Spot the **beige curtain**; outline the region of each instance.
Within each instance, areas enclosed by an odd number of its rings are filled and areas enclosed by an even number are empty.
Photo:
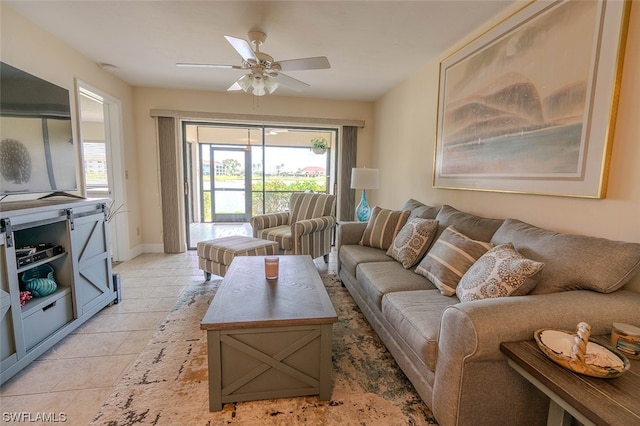
[[[341,158],[338,183],[339,181],[339,186],[336,194],[339,200],[339,211],[337,216],[338,220],[350,221],[354,220],[355,210],[355,190],[350,188],[352,168],[356,167],[357,145],[357,137],[358,127],[354,126],[343,126],[343,128],[339,154]]]
[[[185,245],[180,226],[182,219],[180,207],[182,194],[179,190],[182,186],[178,167],[179,159],[176,140],[177,136],[177,120],[173,117],[157,117],[160,171],[161,193],[164,253],[180,253],[185,251]]]

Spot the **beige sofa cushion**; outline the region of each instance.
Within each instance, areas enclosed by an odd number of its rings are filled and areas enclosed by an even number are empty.
[[[516,250],[529,259],[542,262],[546,265],[539,275],[539,282],[530,294],[542,294],[570,290],[587,289],[603,293],[610,293],[620,288],[632,278],[640,269],[640,244],[608,240],[608,239],[548,231],[515,219],[507,219],[493,236],[492,243],[496,245],[511,242]]]
[[[456,288],[460,280],[470,267],[484,254],[493,247],[490,243],[471,239],[456,230],[452,225],[445,229],[424,258],[419,264],[415,272],[431,280],[444,296],[453,296],[456,292]]]
[[[430,245],[436,233],[438,224],[436,220],[430,219],[414,218],[408,220],[393,241],[386,254],[390,256],[401,263],[405,269],[412,267],[423,257]]]
[[[435,289],[431,282],[425,278],[416,274],[410,270],[404,269],[400,263],[393,261],[390,262],[361,263],[358,267],[356,273],[356,277],[362,289],[366,293],[370,305],[381,309],[381,305],[382,297],[387,293],[400,291],[423,290]]]
[[[511,243],[507,243],[495,247],[488,251],[473,264],[461,279],[456,291],[457,297],[463,302],[501,297],[525,295],[533,289],[537,283],[538,272],[543,269],[544,264],[526,258],[517,252]]]
[[[379,249],[360,245],[344,245],[340,247],[338,255],[340,260],[341,265],[340,268],[346,270],[351,276],[356,277],[356,268],[360,263],[377,262],[396,262],[393,258],[387,256],[385,252]]]
[[[414,218],[435,219],[437,215],[440,210],[440,207],[435,207],[427,205],[421,202],[414,199],[410,199],[402,206],[401,210],[410,210],[409,220]]]
[[[504,220],[498,219],[485,218],[468,213],[460,211],[448,205],[443,205],[436,217],[439,222],[439,232],[436,238],[450,225],[454,226],[461,233],[472,239],[481,241],[490,242],[492,237],[495,232],[502,224]]]
[[[439,332],[442,315],[446,307],[454,305],[460,301],[455,297],[447,297],[442,295],[436,290],[420,290],[416,291],[405,291],[389,293],[382,298],[382,315],[397,332],[398,337],[403,339],[407,344],[425,363],[430,370],[435,371],[436,364]]]

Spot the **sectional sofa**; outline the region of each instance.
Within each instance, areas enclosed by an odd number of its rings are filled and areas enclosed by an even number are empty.
[[[499,348],[500,342],[532,339],[535,330],[548,327],[573,330],[580,321],[590,323],[594,335],[610,333],[614,321],[640,326],[640,293],[620,289],[640,270],[640,244],[548,231],[515,219],[490,219],[460,211],[450,206],[432,207],[412,199],[398,210],[375,208],[368,223],[342,222],[338,225],[336,244],[340,278],[376,332],[441,425],[540,425],[546,423],[549,399],[511,369]]]

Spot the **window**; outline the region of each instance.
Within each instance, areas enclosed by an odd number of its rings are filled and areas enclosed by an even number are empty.
[[[82,138],[83,167],[86,191],[89,197],[103,197],[109,195],[109,189],[106,144],[106,132],[103,99],[99,96],[80,87],[80,98]]]
[[[190,230],[188,238],[189,247],[207,233],[202,230],[212,223],[240,222],[247,223],[250,217],[265,213],[281,212],[286,210],[292,193],[308,191],[330,193],[335,179],[332,173],[332,166],[335,162],[334,151],[337,135],[337,128],[320,128],[231,124],[190,122],[183,124],[185,155],[185,183],[188,188],[186,199],[187,225]],[[314,150],[313,140],[324,141],[324,148]]]

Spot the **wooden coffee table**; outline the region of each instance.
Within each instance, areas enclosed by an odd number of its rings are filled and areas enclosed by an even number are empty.
[[[265,280],[263,255],[234,258],[201,324],[201,328],[207,332],[209,390],[210,411],[222,410],[222,403],[319,394],[320,400],[329,400],[331,395],[332,367],[332,326],[337,320],[337,316],[311,256],[280,256],[279,279],[272,281]]]

